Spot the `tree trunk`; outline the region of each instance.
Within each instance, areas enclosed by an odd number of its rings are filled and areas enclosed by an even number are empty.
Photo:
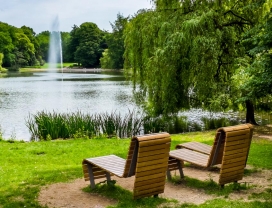
[[[246,123],[250,123],[254,125],[258,125],[255,120],[254,113],[254,107],[253,103],[249,100],[246,100]]]

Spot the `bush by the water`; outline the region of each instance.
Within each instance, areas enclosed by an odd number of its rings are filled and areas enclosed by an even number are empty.
[[[165,131],[172,134],[177,133],[214,129],[224,126],[237,124],[237,122],[228,120],[223,118],[211,118],[213,119],[206,118],[202,118],[202,125],[196,122],[187,123],[187,118],[184,116],[173,115],[168,117],[152,117],[133,111],[129,112],[123,116],[119,113],[115,112],[109,113],[103,113],[91,115],[84,114],[79,111],[75,113],[61,113],[41,111],[34,115],[30,115],[26,121],[26,124],[31,134],[31,140],[52,140],[60,138],[64,139],[71,138],[91,138],[103,135],[110,137],[126,138],[144,133],[160,132]]]

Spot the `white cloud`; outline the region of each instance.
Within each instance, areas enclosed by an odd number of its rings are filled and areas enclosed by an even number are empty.
[[[25,25],[33,28],[36,33],[47,30],[50,30],[53,19],[58,15],[60,24],[60,30],[69,32],[74,24],[78,26],[84,22],[93,22],[97,24],[100,29],[112,30],[109,22],[115,22],[118,12],[125,16],[133,15],[140,9],[147,8],[151,8],[150,0],[7,0],[0,0],[0,21],[5,22],[11,25],[18,27]]]

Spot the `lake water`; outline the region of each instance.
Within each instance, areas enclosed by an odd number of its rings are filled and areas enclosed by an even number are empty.
[[[103,113],[107,112],[110,113],[114,111],[120,112],[122,116],[130,110],[136,110],[137,108],[132,98],[132,87],[121,72],[82,73],[66,73],[42,72],[34,73],[10,73],[6,78],[0,78],[0,123],[2,132],[5,139],[30,140],[30,133],[27,128],[25,120],[31,115],[35,114],[40,111],[64,113],[75,112],[79,111],[87,114]],[[245,115],[237,112],[215,113],[204,111],[200,109],[192,109],[192,110],[180,113],[180,115],[186,116],[188,122],[192,122],[201,123],[201,117],[214,118],[225,117],[229,119],[234,119],[244,123]],[[255,114],[257,122],[262,123],[271,123],[272,114]]]
[[[34,114],[39,111],[60,112],[66,113],[79,111],[90,114],[115,111],[123,114],[131,110],[136,109],[136,105],[132,102],[132,87],[125,79],[124,74],[117,72],[85,73],[66,73],[42,72],[33,73],[11,73],[6,77],[0,79],[0,123],[5,139],[14,138],[17,140],[30,140],[30,134],[25,124],[25,120],[30,114]]]

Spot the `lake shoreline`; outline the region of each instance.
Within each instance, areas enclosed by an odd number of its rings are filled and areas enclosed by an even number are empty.
[[[114,69],[110,69],[92,68],[78,68],[72,67],[74,68],[66,67],[61,70],[59,67],[57,70],[58,73],[91,73],[108,72],[112,71],[117,72],[123,72],[123,69],[119,70]],[[44,68],[23,68],[18,71],[20,72],[42,72],[51,71],[50,69]]]

